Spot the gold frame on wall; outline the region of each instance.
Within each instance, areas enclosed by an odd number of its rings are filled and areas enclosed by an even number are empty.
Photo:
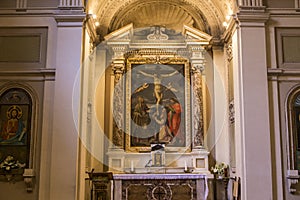
[[[190,151],[191,139],[191,100],[190,71],[190,67],[189,62],[187,59],[173,55],[155,55],[151,55],[132,57],[127,58],[126,63],[126,70],[127,72],[125,76],[125,111],[125,150],[128,152],[151,152],[151,145],[140,145],[133,145],[132,128],[132,108],[133,110],[132,101],[132,91],[135,87],[133,89],[132,82],[132,78],[136,78],[134,76],[133,69],[138,66],[139,68],[143,68],[156,66],[160,66],[164,68],[176,69],[176,67],[180,68],[182,65],[183,82],[183,88],[178,88],[183,90],[184,94],[182,101],[184,105],[182,106],[183,110],[183,115],[182,119],[184,120],[181,124],[184,136],[184,142],[178,145],[166,144],[166,151],[173,152],[183,152]],[[151,95],[154,95],[154,92],[151,92]],[[152,104],[153,107],[157,104]],[[159,141],[151,141],[154,142],[161,142]],[[146,77],[142,76],[144,78]]]

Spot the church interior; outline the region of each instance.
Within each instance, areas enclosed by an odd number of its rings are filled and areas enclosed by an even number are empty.
[[[300,87],[300,0],[83,0],[0,0],[0,199],[37,200],[185,200],[293,200],[300,199]]]

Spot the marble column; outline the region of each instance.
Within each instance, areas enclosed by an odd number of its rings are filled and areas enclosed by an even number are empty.
[[[205,60],[204,56],[205,50],[203,46],[199,45],[190,46],[190,51],[192,55],[190,59],[191,65],[191,70],[190,68],[191,76],[191,92],[192,90],[191,99],[191,108],[192,142],[192,150],[191,154],[194,170],[196,172],[209,174],[208,165],[208,156],[209,152],[206,149],[204,142],[204,135],[207,128],[206,125],[206,111],[205,107],[206,91],[205,87],[206,82],[204,73],[205,69]]]
[[[111,139],[113,143],[114,147],[122,149],[124,149],[124,145],[125,116],[125,104],[124,100],[125,94],[125,80],[123,77],[125,70],[125,60],[124,55],[126,48],[127,47],[121,46],[114,46],[112,48],[114,52],[114,57],[112,63],[112,72],[114,83],[113,82],[114,87],[112,95],[113,109],[112,113],[113,117],[113,123]]]
[[[191,87],[192,93],[191,98],[192,98],[191,102],[192,114],[191,118],[192,130],[192,149],[202,149],[204,146],[204,131],[205,129],[204,124],[204,120],[203,97],[203,77],[202,73],[204,70],[204,55],[203,57],[204,48],[200,46],[190,47],[191,52],[192,50],[191,65]]]
[[[192,136],[193,140],[192,141],[193,146],[192,144],[193,149],[198,148],[202,148],[204,145],[204,132],[203,113],[203,109],[202,80],[202,76],[201,71],[205,69],[204,68],[203,65],[199,64],[193,64],[191,69],[192,71],[192,77],[191,75],[192,83],[192,92],[193,90],[192,99],[192,131],[193,135]]]

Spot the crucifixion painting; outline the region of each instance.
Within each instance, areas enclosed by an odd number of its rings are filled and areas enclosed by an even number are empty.
[[[131,72],[131,146],[148,146],[153,142],[165,143],[170,146],[176,146],[180,147],[185,145],[185,135],[183,130],[185,123],[185,115],[184,111],[185,103],[185,86],[184,65],[180,64],[174,65],[166,65],[149,64],[145,65],[133,65]]]

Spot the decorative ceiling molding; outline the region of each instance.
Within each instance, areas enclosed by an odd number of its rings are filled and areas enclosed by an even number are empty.
[[[103,36],[128,24],[133,23],[135,27],[150,26],[157,25],[161,26],[165,25],[168,28],[173,28],[177,30],[180,25],[176,26],[175,24],[187,24],[216,37],[220,37],[225,30],[222,24],[226,20],[226,16],[236,10],[236,1],[232,0],[176,0],[178,1],[170,0],[104,0],[100,1],[94,0],[88,1],[88,12],[91,12],[97,15],[98,20],[100,24],[99,28],[99,33]],[[156,14],[153,13],[155,10]]]
[[[201,11],[195,12],[193,8],[188,8],[191,6],[185,5],[180,5],[169,2],[147,1],[147,2],[135,4],[132,5],[127,8],[121,9],[114,17],[109,27],[110,30],[115,30],[129,23],[134,23],[135,28],[154,26],[152,25],[166,27],[170,29],[177,30],[181,30],[184,23],[195,27],[200,29],[209,31],[205,25],[203,17],[201,17]]]

